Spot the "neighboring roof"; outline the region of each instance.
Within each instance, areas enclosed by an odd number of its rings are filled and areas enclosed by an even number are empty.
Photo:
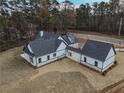
[[[36,57],[43,56],[43,55],[51,53],[56,51],[59,46],[60,45],[62,41],[57,39],[51,39],[53,38],[49,39],[44,39],[46,40],[42,39],[36,39],[33,41],[29,42],[29,44],[33,52]]]
[[[69,45],[66,49],[79,53],[81,53],[81,49],[79,48],[77,48],[69,47]]]
[[[83,54],[92,58],[94,58],[101,61],[105,61],[106,58],[111,48],[113,48],[115,54],[116,54],[115,50],[112,44],[107,43],[103,42],[95,41],[91,40],[87,40],[87,41],[84,46],[81,52]]]
[[[43,34],[43,38],[45,39],[56,38],[60,35],[53,32],[48,32],[44,31]]]

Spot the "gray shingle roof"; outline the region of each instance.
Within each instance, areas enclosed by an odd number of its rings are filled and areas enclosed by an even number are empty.
[[[43,36],[41,37],[40,32],[36,35],[36,37],[34,38],[39,39],[42,38],[42,39],[58,38],[60,35],[66,42],[68,45],[73,44],[78,42],[78,39],[75,36],[73,36],[73,34],[66,34],[66,35],[62,35],[58,33],[54,33],[54,32],[47,32],[47,31],[43,31]],[[71,38],[69,39],[69,38]],[[71,39],[71,40],[70,40]]]
[[[40,39],[41,37],[40,32],[38,32],[35,38],[36,39]]]
[[[47,40],[41,39],[36,39],[33,41],[29,42],[29,44],[33,52],[36,57],[42,56],[53,52],[56,52],[57,48],[58,48],[62,41],[54,38],[55,39],[45,39]]]
[[[101,61],[105,61],[106,58],[111,48],[113,47],[115,54],[116,54],[115,50],[112,44],[102,42],[90,40],[87,40],[87,41],[84,46],[81,52],[83,54],[92,58],[94,58]]]
[[[43,38],[46,39],[54,38],[58,38],[59,34],[57,33],[52,32],[48,32],[44,31]]]
[[[66,49],[79,53],[81,53],[81,49],[79,48],[77,48],[69,47],[69,45]]]

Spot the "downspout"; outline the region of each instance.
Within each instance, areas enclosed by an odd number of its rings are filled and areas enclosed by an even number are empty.
[[[36,63],[36,68],[37,66],[37,57],[35,57]]]

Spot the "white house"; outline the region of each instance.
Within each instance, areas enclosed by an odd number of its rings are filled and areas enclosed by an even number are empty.
[[[61,58],[65,57],[66,51],[66,47],[65,43],[58,39],[52,38],[54,39],[47,39],[45,40],[41,39],[37,39],[28,43],[24,48],[24,50],[23,48],[24,53],[20,55],[25,59],[31,64],[34,66],[39,67],[39,66],[47,64]]]
[[[50,34],[47,32],[42,32],[44,33],[39,32],[41,33],[36,36],[36,39],[30,42],[23,48],[24,53],[20,55],[31,64],[34,66],[38,67],[52,62],[56,60],[60,59],[64,57],[67,57],[81,64],[83,64],[91,68],[103,73],[104,72],[108,69],[113,65],[115,64],[115,57],[116,53],[114,48],[112,44],[96,41],[91,40],[87,40],[87,41],[82,49],[81,50],[78,46],[78,43],[73,35],[72,34],[70,38],[68,35],[61,35],[52,33]]]

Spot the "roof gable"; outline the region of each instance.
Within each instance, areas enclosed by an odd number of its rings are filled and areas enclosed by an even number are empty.
[[[88,56],[95,59],[102,61],[106,61],[105,60],[111,48],[113,48],[113,45],[108,43],[100,42],[99,41],[87,40],[87,41],[84,46],[81,52],[83,54],[86,56]]]
[[[77,38],[69,34],[70,35],[61,35],[61,36],[65,42],[69,45],[73,44],[78,42]]]
[[[57,49],[57,51],[63,50],[66,49],[66,44],[63,42],[62,42]]]
[[[31,56],[35,56],[34,55],[30,50],[28,47],[28,43],[23,49],[23,51]]]
[[[114,48],[112,46],[106,58],[106,60],[115,55],[116,53]]]

